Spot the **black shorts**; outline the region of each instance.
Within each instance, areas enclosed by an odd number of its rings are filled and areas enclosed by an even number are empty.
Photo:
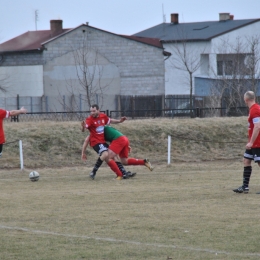
[[[2,155],[3,144],[0,144],[0,158]]]
[[[255,160],[253,161],[257,163],[260,162],[260,148],[253,148],[251,149],[247,149],[244,154],[244,158],[251,160]]]
[[[99,154],[99,157],[104,151],[108,151],[108,149],[109,145],[106,143],[102,143],[98,144],[94,146],[93,145],[93,149]]]

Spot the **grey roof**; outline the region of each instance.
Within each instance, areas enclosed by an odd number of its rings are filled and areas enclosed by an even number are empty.
[[[260,19],[246,19],[244,20],[237,20],[215,21],[187,23],[172,24],[174,23],[163,23],[145,30],[138,33],[134,34],[134,36],[144,37],[159,38],[163,42],[172,42],[184,40],[191,41],[207,41],[213,38],[228,32],[253,23],[260,21]]]

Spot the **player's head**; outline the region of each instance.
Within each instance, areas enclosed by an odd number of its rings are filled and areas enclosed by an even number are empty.
[[[244,100],[246,104],[247,105],[248,105],[255,102],[255,93],[252,91],[247,91],[244,95]]]
[[[99,108],[100,107],[96,104],[92,105],[91,105],[90,109],[90,113],[92,117],[98,117],[99,113],[100,113]]]

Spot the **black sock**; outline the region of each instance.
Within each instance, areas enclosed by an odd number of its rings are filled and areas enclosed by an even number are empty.
[[[244,187],[248,187],[250,179],[250,178],[252,171],[252,167],[250,166],[246,166],[244,167],[243,178],[243,185]]]
[[[121,162],[116,162],[117,165],[122,174],[125,175],[127,174],[126,171]]]
[[[98,160],[97,160],[95,165],[92,171],[96,173],[101,165],[102,165],[103,162],[99,157]]]

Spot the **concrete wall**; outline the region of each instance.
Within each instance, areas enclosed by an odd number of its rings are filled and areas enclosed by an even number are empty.
[[[76,72],[75,65],[74,54],[76,49],[81,49],[85,38],[89,55],[88,61],[90,69],[97,67],[102,71],[102,77],[94,76],[94,84],[101,86],[103,94],[107,96],[108,102],[104,102],[102,109],[107,109],[111,110],[116,108],[115,95],[119,94],[124,95],[165,95],[164,78],[164,57],[162,53],[162,49],[121,37],[95,28],[82,25],[74,30],[52,41],[45,43],[46,50],[41,54],[12,54],[6,55],[3,66],[24,65],[29,65],[34,64],[43,65],[43,85],[44,95],[49,96],[60,96],[73,94],[84,94],[84,90],[80,86]],[[33,96],[33,88],[31,94]]]
[[[35,65],[33,66],[6,66],[4,67],[0,66],[0,80],[2,80],[1,84],[6,90],[6,92],[0,92],[0,97],[14,97],[18,95],[23,96],[30,96],[34,97],[43,95],[43,65]]]

